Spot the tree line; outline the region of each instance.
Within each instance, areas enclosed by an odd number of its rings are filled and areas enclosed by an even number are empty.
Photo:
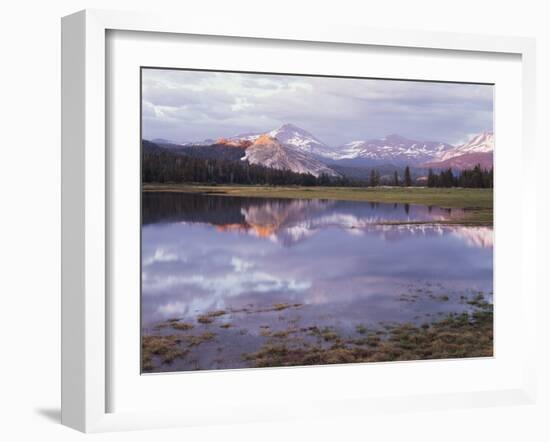
[[[409,166],[405,167],[403,175],[403,179],[400,178],[397,170],[395,170],[391,176],[381,177],[380,172],[376,169],[371,169],[369,178],[368,182],[368,186],[374,187],[379,185],[400,186],[404,186],[409,187],[413,185],[413,183]]]
[[[192,182],[214,184],[282,185],[319,186],[333,185],[342,186],[358,185],[357,180],[351,180],[345,177],[331,177],[324,175],[317,177],[308,173],[296,173],[289,170],[281,170],[241,161],[234,161],[199,158],[174,153],[164,150],[144,150],[142,154],[142,182],[147,183],[179,183]]]
[[[432,169],[429,169],[427,183],[428,187],[456,187],[479,188],[493,188],[493,168],[489,169],[482,169],[479,164],[472,169],[463,170],[458,174],[456,176],[450,168],[435,174]]]
[[[142,182],[147,183],[190,183],[268,185],[332,186],[374,187],[384,185],[408,187],[414,185],[409,166],[405,167],[402,178],[396,169],[393,174],[382,177],[377,169],[371,169],[369,179],[352,178],[345,176],[336,177],[323,174],[317,177],[308,173],[298,173],[287,170],[281,170],[249,163],[241,160],[235,161],[224,159],[204,158],[180,154],[159,147],[144,140],[142,155]],[[476,165],[474,169],[461,171],[458,175],[454,175],[451,169],[437,173],[430,169],[428,173],[427,183],[428,187],[493,187],[493,170],[487,171]]]

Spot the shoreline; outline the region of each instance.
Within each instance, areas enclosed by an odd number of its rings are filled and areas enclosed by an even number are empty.
[[[493,356],[493,303],[487,301],[481,293],[470,297],[460,296],[472,309],[460,312],[450,312],[440,317],[431,317],[416,321],[382,322],[370,327],[359,322],[351,332],[343,333],[330,324],[301,324],[296,320],[290,320],[280,328],[265,320],[270,325],[260,325],[258,329],[248,328],[243,329],[235,315],[253,315],[307,308],[306,304],[278,304],[265,308],[228,309],[207,312],[190,319],[176,317],[160,322],[148,333],[142,332],[142,370],[147,373],[178,371],[320,365],[351,363],[386,362],[488,357]],[[214,362],[219,363],[221,367],[202,367],[197,358],[204,345],[212,347],[220,346],[220,336],[229,333],[235,336],[255,336],[260,340],[254,348],[242,352],[238,358],[239,366],[222,366],[227,363],[219,354]],[[173,362],[194,360],[195,366],[174,368]],[[449,296],[441,296],[436,299],[440,302],[447,302]],[[416,303],[416,297],[404,301]]]
[[[318,199],[383,203],[410,204],[428,206],[434,206],[446,209],[462,209],[468,214],[463,218],[458,218],[441,221],[411,221],[384,223],[379,224],[384,225],[425,224],[480,226],[493,226],[493,189],[453,188],[401,187],[314,187],[292,186],[263,186],[184,184],[163,184],[147,183],[142,185],[142,192],[163,192],[258,198]]]

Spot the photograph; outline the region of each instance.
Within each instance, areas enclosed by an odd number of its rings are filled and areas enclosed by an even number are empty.
[[[282,73],[141,67],[141,145],[134,148],[141,153],[141,374],[154,373],[493,357],[493,220],[494,84]]]

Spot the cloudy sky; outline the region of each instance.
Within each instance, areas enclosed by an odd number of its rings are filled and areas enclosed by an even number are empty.
[[[442,141],[457,145],[479,132],[493,130],[493,87],[489,85],[462,84],[383,80],[333,78],[153,69],[142,69],[142,136],[146,139],[162,138],[178,142],[197,141],[209,138],[227,137],[243,133],[268,131],[286,123],[292,123],[308,131],[329,145],[338,146],[350,141],[383,137],[390,134],[396,134],[422,141]]]

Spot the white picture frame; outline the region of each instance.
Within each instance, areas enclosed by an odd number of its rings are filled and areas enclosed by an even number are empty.
[[[270,419],[366,413],[383,410],[390,412],[409,410],[532,403],[536,392],[534,339],[526,341],[523,382],[519,387],[452,393],[441,392],[422,395],[391,395],[374,398],[346,398],[311,401],[310,408],[296,407],[289,411],[277,406],[257,410],[251,402],[238,404],[227,414],[209,414],[200,408],[196,412],[156,410],[128,412],[108,412],[108,394],[111,388],[108,375],[109,349],[107,334],[110,312],[107,298],[109,287],[108,262],[109,230],[107,226],[109,207],[108,165],[106,123],[109,113],[107,96],[109,92],[106,77],[107,50],[106,37],[108,31],[129,31],[261,39],[290,42],[335,43],[346,45],[433,49],[445,51],[467,51],[480,54],[487,53],[512,54],[521,57],[522,90],[521,155],[523,174],[527,174],[535,165],[535,42],[529,38],[487,36],[409,31],[396,32],[365,28],[312,25],[298,29],[279,23],[248,24],[245,28],[236,22],[222,23],[197,20],[183,22],[175,17],[93,10],[87,10],[62,18],[62,340],[62,423],[84,432],[194,425],[221,422],[247,422]],[[534,231],[536,194],[521,189],[521,281],[523,316],[519,319],[526,336],[534,337],[536,320],[535,265],[527,266],[527,256],[536,257]]]

